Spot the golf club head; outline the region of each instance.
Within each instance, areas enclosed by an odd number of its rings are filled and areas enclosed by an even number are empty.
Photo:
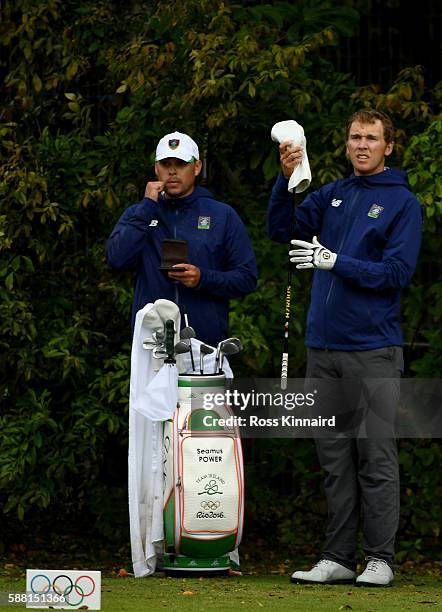
[[[213,347],[203,344],[201,344],[200,347],[200,353],[204,354],[202,355],[207,355],[213,353],[215,349]]]
[[[225,355],[233,355],[239,353],[240,349],[237,344],[229,339],[226,339],[221,345],[220,354],[219,369],[218,373],[222,373],[222,368]]]
[[[196,334],[194,329],[190,326],[186,326],[181,330],[180,335],[180,339],[183,340],[189,340],[193,338],[196,338]]]
[[[240,352],[243,348],[242,344],[239,338],[235,337],[231,337],[229,338],[228,338],[223,341],[222,340],[222,344],[227,343],[233,343],[237,345]]]
[[[183,341],[179,341],[175,346],[174,348],[175,354],[183,354],[185,353],[190,352],[191,348],[189,343]]]
[[[239,338],[235,337],[233,337],[228,339],[229,341],[234,343],[238,346],[239,350],[239,351],[243,350],[243,346]]]
[[[164,359],[168,356],[166,350],[165,352],[164,348],[157,347],[153,349],[152,354],[153,358],[158,359]]]
[[[164,332],[162,331],[154,331],[152,334],[154,340],[160,343],[162,343],[164,340]]]
[[[164,343],[163,345],[160,341],[158,341],[153,338],[147,338],[143,343],[143,349],[147,350],[151,350],[155,348],[162,347],[160,348],[164,347]]]
[[[231,355],[236,354],[240,352],[240,349],[236,343],[229,341],[225,341],[222,346],[221,348],[221,352],[225,355]]]
[[[200,374],[202,375],[204,372],[203,361],[205,356],[214,352],[214,348],[204,344],[200,344]]]

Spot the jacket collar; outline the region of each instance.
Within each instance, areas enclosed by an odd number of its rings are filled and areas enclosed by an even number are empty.
[[[171,198],[165,197],[164,202],[167,205],[174,207],[176,206],[185,207],[191,206],[195,201],[202,197],[206,197],[213,199],[212,193],[207,189],[203,187],[196,186],[193,192],[187,196],[180,198]]]

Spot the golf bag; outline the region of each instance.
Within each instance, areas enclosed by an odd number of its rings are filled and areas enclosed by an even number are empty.
[[[225,375],[208,376],[180,375],[178,381],[178,404],[173,419],[165,422],[163,444],[164,488],[164,539],[165,543],[164,568],[167,575],[228,574],[231,565],[229,553],[238,547],[242,536],[244,507],[244,482],[242,449],[238,429],[234,424],[233,413],[225,404],[208,408],[203,405],[205,394],[225,394]],[[219,425],[218,419],[230,420]]]

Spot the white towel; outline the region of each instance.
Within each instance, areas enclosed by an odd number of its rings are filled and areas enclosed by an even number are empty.
[[[271,137],[273,141],[280,143],[286,141],[290,141],[295,145],[300,145],[303,149],[303,156],[300,164],[294,170],[289,180],[288,191],[293,192],[294,188],[296,193],[300,193],[306,190],[310,185],[312,177],[307,153],[306,140],[303,127],[294,120],[286,120],[275,124],[271,131]]]
[[[146,418],[133,408],[137,403],[139,391],[155,377],[152,352],[142,348],[143,339],[151,335],[152,330],[143,324],[144,316],[153,308],[153,304],[148,304],[136,314],[131,360],[131,371],[129,409],[129,442],[128,475],[130,532],[132,559],[135,576],[148,576],[155,572],[157,553],[162,549],[163,529],[163,476],[162,465],[163,423]]]
[[[163,421],[171,419],[176,409],[178,398],[178,369],[176,364],[171,364],[165,363],[151,381],[146,384],[141,384],[133,398],[132,404],[132,408],[153,421]]]

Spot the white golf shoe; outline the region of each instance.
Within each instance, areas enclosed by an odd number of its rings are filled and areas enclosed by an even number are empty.
[[[367,557],[368,562],[364,571],[356,578],[355,586],[382,587],[391,587],[394,577],[393,572],[386,561],[373,557]]]
[[[291,582],[297,583],[320,584],[349,584],[353,583],[356,575],[354,571],[350,570],[338,563],[327,559],[322,559],[309,571],[295,571],[290,578]]]

